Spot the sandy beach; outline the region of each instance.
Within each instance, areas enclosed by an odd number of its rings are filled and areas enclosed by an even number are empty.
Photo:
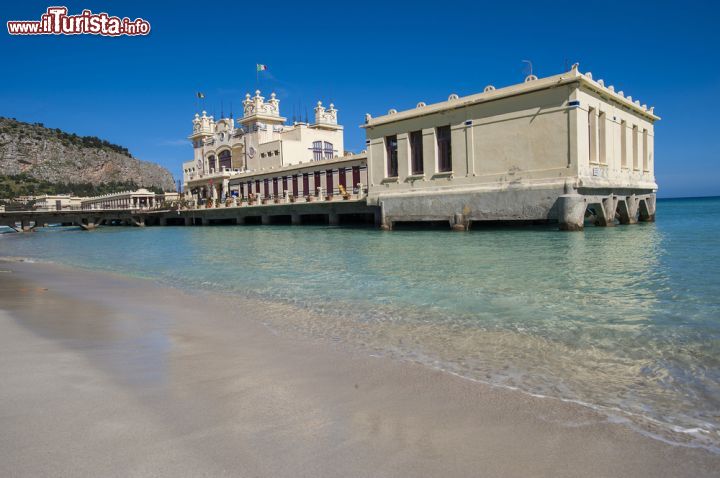
[[[68,476],[212,476],[296,477],[643,476],[718,476],[720,457],[704,450],[670,445],[643,435],[585,407],[484,385],[413,363],[382,357],[335,344],[280,333],[263,324],[266,316],[299,312],[280,304],[260,303],[222,295],[192,294],[144,280],[72,269],[60,265],[0,261],[0,475],[11,477]]]

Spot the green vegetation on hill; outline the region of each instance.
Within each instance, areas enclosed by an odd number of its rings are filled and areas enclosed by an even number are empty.
[[[23,135],[39,140],[46,139],[56,139],[66,146],[73,146],[100,149],[116,152],[131,157],[127,148],[106,141],[94,136],[79,136],[74,133],[68,133],[56,128],[54,129],[46,128],[43,123],[27,123],[19,121],[13,118],[0,117],[0,134],[5,133],[11,134],[22,131]]]
[[[77,196],[86,197],[130,190],[135,190],[140,187],[133,182],[110,182],[97,184],[85,183],[54,183],[43,180],[36,179],[24,174],[10,176],[4,175],[0,175],[0,199],[10,199],[19,196],[36,196],[46,194],[72,194]],[[150,187],[148,189],[158,193],[162,193],[162,188]]]

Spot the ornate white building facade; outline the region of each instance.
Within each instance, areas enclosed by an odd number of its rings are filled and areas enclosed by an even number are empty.
[[[192,133],[189,137],[194,149],[194,160],[183,163],[184,189],[188,198],[201,202],[206,199],[222,199],[230,195],[230,180],[241,175],[245,178],[251,173],[263,174],[268,170],[335,158],[344,157],[343,127],[338,124],[338,111],[332,103],[326,108],[319,101],[314,109],[314,123],[295,122],[291,125],[286,125],[286,118],[280,115],[280,101],[273,92],[267,102],[258,89],[253,96],[247,94],[243,103],[243,115],[241,119],[223,118],[216,121],[204,111],[194,116]]]

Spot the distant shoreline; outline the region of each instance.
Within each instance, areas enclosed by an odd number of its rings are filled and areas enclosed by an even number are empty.
[[[711,196],[700,196],[678,197],[666,197],[658,196],[657,199],[658,201],[679,200],[703,200],[707,199],[707,200],[720,198],[720,195],[713,195]]]

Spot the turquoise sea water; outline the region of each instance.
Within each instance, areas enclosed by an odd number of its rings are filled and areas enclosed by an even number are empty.
[[[157,279],[186,289],[203,289],[291,303],[315,313],[277,318],[273,325],[422,362],[473,379],[516,388],[532,393],[581,402],[664,439],[720,451],[720,198],[659,200],[657,223],[609,228],[590,227],[580,233],[562,233],[551,227],[490,228],[461,233],[439,230],[381,232],[376,230],[302,226],[257,226],[137,228],[106,227],[92,232],[68,229],[43,229],[31,234],[0,235],[0,255],[27,257]]]

